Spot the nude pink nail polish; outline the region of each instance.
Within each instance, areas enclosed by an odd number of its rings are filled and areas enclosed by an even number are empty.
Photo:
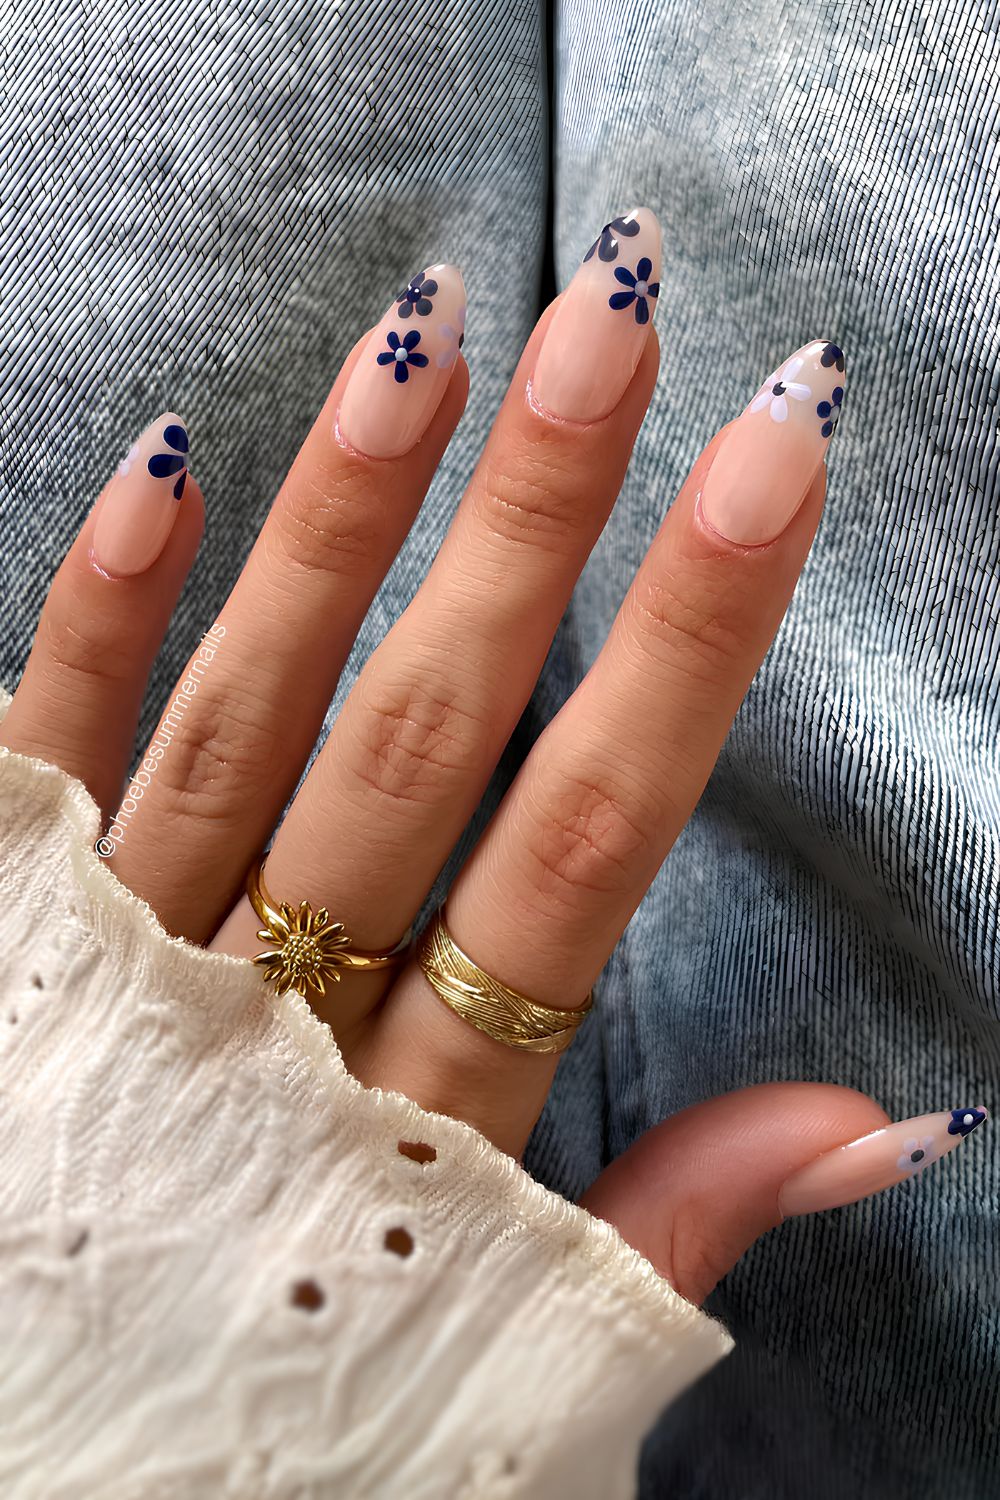
[[[908,1179],[954,1149],[988,1117],[982,1106],[957,1109],[916,1117],[887,1126],[846,1145],[828,1151],[793,1174],[782,1186],[778,1202],[783,1219],[833,1208],[857,1201]]]
[[[113,576],[130,576],[146,571],[160,555],[173,526],[188,472],[189,437],[183,419],[170,411],[157,418],[133,444],[105,491],[97,517],[92,547],[93,559],[101,570]]]
[[[701,513],[710,526],[727,539],[742,545],[763,545],[779,536],[794,517],[826,455],[827,446],[840,418],[845,386],[845,358],[839,346],[819,339],[801,348],[776,370],[724,435],[707,474],[700,497]]]
[[[557,417],[579,422],[596,421],[613,411],[630,382],[650,334],[650,325],[660,290],[661,258],[661,229],[653,212],[641,207],[606,224],[571,281],[547,329],[531,382],[531,394],[536,404]]]
[[[396,458],[408,452],[421,438],[441,401],[464,338],[466,295],[462,274],[456,266],[438,263],[417,274],[403,289],[365,343],[345,389],[337,418],[338,433],[348,445],[371,458]]]

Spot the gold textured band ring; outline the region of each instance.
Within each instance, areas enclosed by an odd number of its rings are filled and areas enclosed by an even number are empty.
[[[265,886],[263,876],[265,860],[261,859],[251,867],[246,883],[247,895],[256,914],[264,924],[256,936],[270,947],[253,957],[252,962],[264,968],[264,979],[274,982],[279,996],[291,988],[307,999],[309,989],[319,995],[325,994],[327,978],[339,983],[342,970],[372,971],[397,965],[408,956],[412,941],[412,927],[391,951],[381,953],[367,952],[355,949],[341,922],[331,922],[327,908],[322,908],[314,914],[307,900],[295,908],[286,903],[275,904]]]
[[[419,961],[422,971],[439,998],[463,1019],[504,1045],[538,1053],[559,1053],[573,1040],[580,1023],[593,1006],[591,994],[580,1008],[562,1009],[543,1005],[506,986],[481,969],[455,943],[445,924],[443,910],[438,910],[424,934],[419,947]]]

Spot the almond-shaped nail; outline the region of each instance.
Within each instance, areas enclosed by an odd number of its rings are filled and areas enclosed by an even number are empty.
[[[114,576],[129,576],[145,572],[159,556],[173,527],[188,472],[189,436],[182,418],[171,411],[157,418],[132,445],[106,488],[97,518],[92,547],[93,559],[101,570]]]
[[[416,274],[398,296],[366,341],[344,391],[337,419],[340,434],[351,447],[370,457],[382,459],[403,456],[420,440],[438,407],[465,337],[466,293],[461,271],[454,265],[436,264]]]
[[[630,382],[650,334],[650,325],[660,291],[661,257],[661,229],[653,212],[641,207],[606,224],[571,281],[547,329],[530,385],[534,402],[557,417],[578,422],[595,421],[609,414],[617,405]]]
[[[705,479],[700,498],[701,513],[710,526],[728,540],[743,545],[762,545],[780,536],[799,509],[822,463],[841,414],[845,385],[845,357],[840,347],[830,341],[816,340],[798,350],[770,376],[739,418],[726,430]]]
[[[887,1126],[846,1145],[828,1151],[793,1174],[782,1186],[778,1202],[783,1219],[846,1205],[890,1187],[916,1174],[955,1148],[988,1117],[982,1106],[956,1109],[916,1117]]]

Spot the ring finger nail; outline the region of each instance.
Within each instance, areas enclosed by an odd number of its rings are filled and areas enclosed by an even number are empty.
[[[343,394],[338,417],[339,433],[349,445],[371,458],[394,458],[407,453],[421,437],[440,403],[464,338],[466,295],[462,274],[456,266],[438,263],[417,274],[399,294],[366,341]]]
[[[144,572],[158,559],[173,526],[187,476],[189,437],[182,418],[170,411],[157,418],[130,449],[106,489],[97,518],[92,547],[93,559],[101,570],[115,576],[129,576]]]
[[[535,401],[554,416],[581,422],[599,420],[615,408],[632,378],[646,342],[659,293],[661,234],[657,219],[650,209],[640,208],[609,222],[588,250],[551,321],[538,356],[531,387]]]
[[[781,1188],[778,1203],[783,1219],[842,1206],[902,1182],[952,1150],[988,1117],[983,1107],[968,1107],[917,1117],[893,1124],[826,1153],[793,1174]]]
[[[725,433],[705,479],[700,499],[702,515],[712,528],[729,540],[742,545],[762,545],[779,537],[798,510],[822,462],[841,413],[845,382],[845,359],[840,347],[828,341],[814,341],[797,351],[771,375],[743,413]]]

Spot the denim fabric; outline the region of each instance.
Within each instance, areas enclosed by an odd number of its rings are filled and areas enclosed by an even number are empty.
[[[560,285],[609,215],[646,202],[663,218],[662,377],[617,509],[584,575],[493,794],[594,656],[641,555],[699,448],[785,355],[810,337],[833,337],[849,354],[847,411],[832,452],[828,510],[786,623],[749,695],[699,808],[606,970],[595,1014],[563,1062],[528,1158],[540,1178],[573,1196],[646,1126],[690,1102],[757,1080],[809,1077],[871,1091],[895,1118],[980,1100],[997,1104],[998,611],[997,416],[999,10],[972,0],[807,5],[806,0],[562,0],[549,18],[534,4],[285,0],[279,8],[178,0],[169,13],[108,0],[98,22],[80,0],[31,1],[3,22],[7,90],[0,104],[3,373],[3,677],[17,678],[49,574],[103,480],[140,426],[166,405],[186,414],[210,526],[148,699],[146,724],[231,581],[342,356],[408,274],[433,259],[457,259],[470,287],[471,406],[412,536],[372,610],[344,684],[420,582],[535,314],[548,236]],[[1000,1495],[998,1176],[996,1147],[987,1135],[934,1173],[853,1208],[789,1223],[757,1245],[711,1299],[738,1337],[737,1352],[666,1415],[644,1452],[642,1496],[680,1500],[985,1500]]]

